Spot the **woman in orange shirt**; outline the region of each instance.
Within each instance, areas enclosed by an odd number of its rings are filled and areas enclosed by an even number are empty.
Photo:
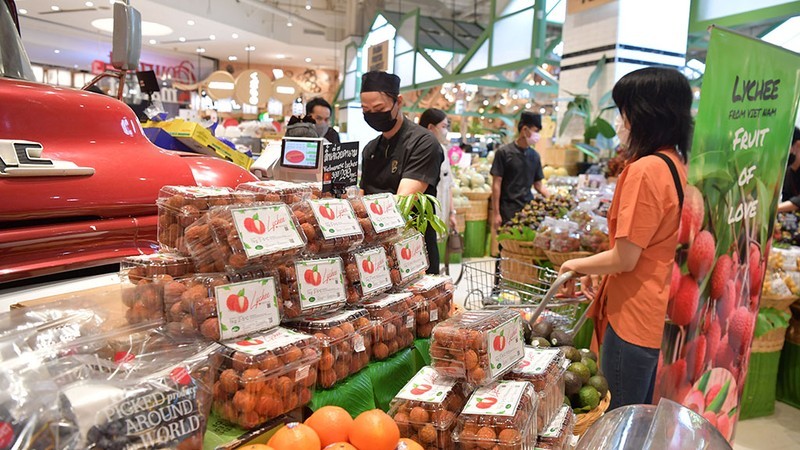
[[[562,265],[561,272],[573,271],[585,275],[606,275],[597,292],[593,314],[599,342],[603,344],[599,365],[608,381],[612,397],[610,408],[651,402],[669,296],[671,272],[676,249],[684,186],[686,182],[685,164],[692,126],[691,108],[692,93],[687,79],[676,70],[663,68],[646,68],[629,73],[618,81],[611,94],[622,116],[617,132],[626,155],[626,167],[619,178],[608,217],[611,250],[588,257],[568,261]],[[591,293],[590,277],[585,277],[585,290]]]

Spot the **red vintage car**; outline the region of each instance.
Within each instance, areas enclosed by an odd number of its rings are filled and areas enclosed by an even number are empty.
[[[36,82],[18,33],[19,25],[13,0],[0,0],[0,283],[116,262],[125,256],[154,252],[156,248],[157,209],[155,203],[160,188],[165,185],[235,186],[255,179],[249,172],[227,161],[196,154],[162,150],[149,142],[131,108],[114,98],[85,91],[44,85]]]

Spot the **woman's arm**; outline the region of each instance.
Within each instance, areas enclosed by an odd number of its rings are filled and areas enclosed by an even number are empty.
[[[615,246],[610,250],[588,257],[570,260],[564,263],[560,269],[560,273],[564,273],[568,271],[573,271],[585,275],[600,275],[621,273],[633,271],[636,266],[641,255],[642,248],[623,238],[615,240]]]

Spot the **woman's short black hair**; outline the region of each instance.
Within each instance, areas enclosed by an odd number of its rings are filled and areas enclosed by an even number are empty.
[[[661,148],[677,148],[687,162],[693,126],[691,111],[693,95],[687,78],[675,69],[650,67],[632,72],[622,77],[613,88],[612,95],[617,106],[630,125],[630,141],[626,156],[632,161],[654,153]]]
[[[419,121],[419,125],[426,128],[430,125],[437,125],[443,121],[447,118],[447,114],[443,111],[439,109],[435,108],[429,108],[422,113]]]

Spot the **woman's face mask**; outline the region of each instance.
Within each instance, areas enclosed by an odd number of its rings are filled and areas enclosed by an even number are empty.
[[[447,119],[434,126],[429,125],[430,130],[441,144],[447,144],[447,136],[449,125]]]

